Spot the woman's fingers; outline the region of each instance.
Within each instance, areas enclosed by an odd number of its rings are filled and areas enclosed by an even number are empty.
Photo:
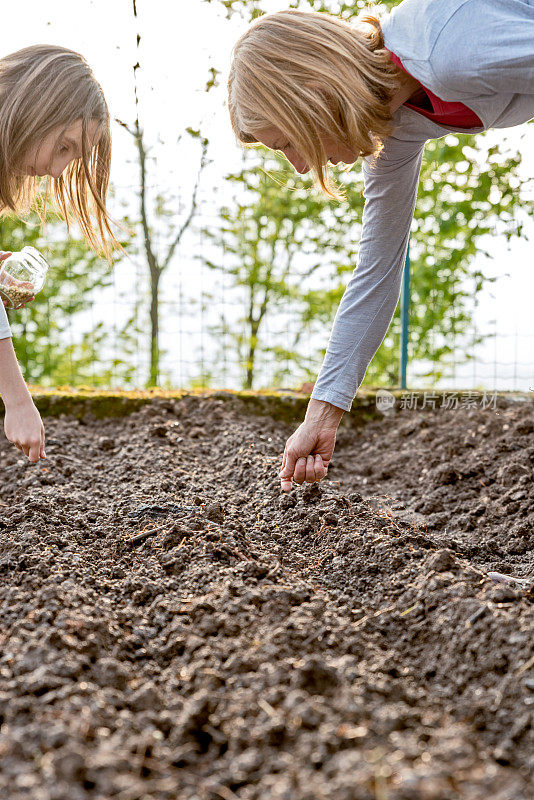
[[[25,448],[26,455],[32,463],[36,463],[39,461],[41,452],[41,440],[35,440],[30,443],[27,448],[27,453]]]
[[[282,491],[286,492],[290,492],[292,488],[293,480],[293,476],[286,476],[285,474],[280,476],[281,486]]]
[[[294,479],[296,483],[301,484],[305,481],[306,477],[307,457],[299,457],[296,462],[294,472]]]
[[[325,476],[327,472],[327,468],[322,458],[318,453],[314,455],[309,455],[307,459],[306,468],[306,475],[305,479],[307,483],[312,483],[321,481]]]
[[[327,472],[327,468],[324,463],[322,458],[320,455],[316,455],[314,460],[314,464],[315,480],[320,481],[325,477]]]
[[[328,464],[324,462],[320,455],[311,455],[297,459],[293,458],[285,450],[280,475],[282,491],[290,491],[294,480],[297,484],[308,483],[312,483],[320,481],[326,476],[328,469]]]
[[[306,463],[306,468],[305,479],[307,483],[312,483],[316,481],[315,468],[315,459],[314,455],[309,454],[307,458]]]
[[[290,448],[289,444],[286,443],[280,475],[281,487],[283,491],[287,492],[291,491],[293,479],[296,456]]]

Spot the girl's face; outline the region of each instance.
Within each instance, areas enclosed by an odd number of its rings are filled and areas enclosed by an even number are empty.
[[[58,179],[70,162],[82,156],[82,121],[78,120],[65,130],[60,126],[51,131],[38,146],[31,148],[27,154],[23,166],[24,174],[41,177],[46,175]],[[88,136],[90,149],[97,144],[99,122],[91,121],[88,126]]]
[[[272,127],[261,130],[256,136],[259,142],[272,150],[281,151],[299,174],[306,174],[311,169],[304,159],[293,146],[284,134],[275,127]],[[320,137],[327,156],[327,163],[336,164],[342,162],[348,164],[354,163],[357,159],[357,155],[351,150],[341,143],[326,135]]]

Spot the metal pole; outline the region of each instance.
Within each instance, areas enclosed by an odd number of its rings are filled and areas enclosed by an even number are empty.
[[[401,295],[401,336],[400,359],[400,389],[407,389],[408,340],[409,338],[409,313],[410,291],[410,249],[408,240],[408,244],[404,268]]]

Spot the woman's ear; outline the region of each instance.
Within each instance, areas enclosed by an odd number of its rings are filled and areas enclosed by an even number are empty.
[[[327,101],[333,97],[326,82],[315,80],[312,81],[306,82],[306,87],[313,91],[315,94],[320,95]]]
[[[330,123],[333,121],[343,132],[346,128],[344,115],[342,107],[338,99],[333,94],[331,90],[326,84],[319,81],[312,81],[307,84],[319,100],[323,110],[326,114],[330,116]],[[332,131],[332,124],[328,124],[325,129]]]
[[[323,107],[327,109],[330,114],[337,115],[339,109],[339,105],[329,86],[325,83],[315,80],[307,83],[306,87],[310,89]]]

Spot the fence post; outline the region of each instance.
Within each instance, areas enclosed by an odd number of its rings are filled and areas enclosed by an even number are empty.
[[[408,340],[409,338],[409,312],[410,290],[410,248],[408,239],[408,244],[404,268],[401,295],[401,336],[400,359],[400,389],[407,389]]]

